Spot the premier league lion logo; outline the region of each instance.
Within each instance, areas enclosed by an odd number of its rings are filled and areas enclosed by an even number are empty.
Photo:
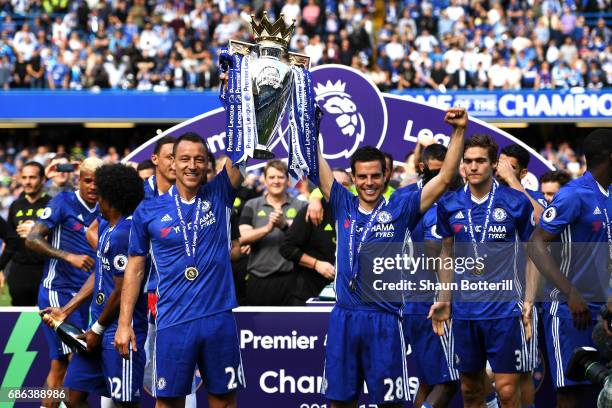
[[[315,100],[324,113],[320,128],[321,137],[319,140],[324,157],[328,160],[336,159],[345,163],[360,146],[369,145],[380,147],[383,143],[387,125],[387,113],[385,104],[381,94],[375,86],[359,72],[345,66],[325,65],[313,69],[313,79],[315,95]]]

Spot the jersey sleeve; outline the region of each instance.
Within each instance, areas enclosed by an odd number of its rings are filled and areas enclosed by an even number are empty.
[[[416,190],[408,193],[404,193],[400,195],[394,195],[391,200],[396,199],[401,200],[402,206],[402,216],[407,217],[407,224],[409,229],[413,229],[415,227],[422,217],[422,215],[420,212],[421,190]]]
[[[248,200],[250,201],[247,201],[240,215],[239,224],[240,225],[249,225],[254,226],[254,201],[252,200]]]
[[[437,209],[436,207],[430,208],[422,218],[424,235],[424,241],[442,241],[442,236],[438,234],[437,229]]]
[[[110,265],[113,276],[118,276],[122,277],[126,268],[128,259],[127,257],[129,244],[130,229],[127,225],[127,227],[116,230],[111,237],[111,242],[110,249],[111,253],[110,260],[111,265]]]
[[[566,226],[574,222],[580,215],[580,208],[581,202],[579,197],[574,193],[574,189],[570,188],[561,188],[554,197],[551,203],[542,214],[539,225],[543,230],[553,234],[559,234],[564,230]]]
[[[63,198],[65,194],[59,194],[50,201],[39,217],[37,221],[43,224],[49,229],[52,230],[57,226],[61,224],[64,216],[63,209],[66,204]]]
[[[149,251],[149,246],[150,238],[148,230],[148,224],[146,206],[147,202],[143,201],[137,208],[132,217],[132,221],[129,236],[129,247],[128,252],[130,256],[146,256]]]
[[[330,205],[332,209],[335,219],[338,219],[342,217],[346,217],[351,211],[351,207],[352,201],[355,197],[345,188],[341,184],[334,180],[330,192]]]
[[[228,207],[232,208],[233,206],[234,200],[237,194],[237,190],[232,185],[226,170],[224,166],[222,171],[214,177],[214,178],[210,183],[205,185],[204,189],[212,192],[215,196],[219,197],[224,204]]]
[[[529,241],[530,236],[533,232],[535,226],[534,213],[533,207],[530,201],[526,197],[522,196],[520,202],[518,209],[517,220],[517,226],[516,224],[517,231],[520,241],[525,242]]]
[[[450,213],[448,212],[445,200],[441,200],[436,207],[436,231],[438,235],[442,238],[450,237],[454,235],[450,223]]]

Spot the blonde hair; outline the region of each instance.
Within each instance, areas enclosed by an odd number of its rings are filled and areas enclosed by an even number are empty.
[[[79,171],[82,173],[84,171],[88,171],[94,173],[95,173],[96,169],[100,167],[104,164],[103,160],[100,159],[96,157],[89,157],[82,161],[79,167]]]

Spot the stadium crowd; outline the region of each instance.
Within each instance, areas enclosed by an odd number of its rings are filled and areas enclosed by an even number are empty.
[[[11,203],[21,195],[23,190],[20,180],[21,171],[23,164],[31,160],[38,162],[47,168],[47,176],[51,176],[46,183],[48,189],[53,185],[53,172],[49,171],[51,166],[57,162],[56,157],[68,161],[80,161],[88,157],[99,157],[106,163],[117,163],[131,151],[127,148],[119,154],[116,147],[99,145],[92,141],[87,147],[77,140],[72,146],[56,145],[42,145],[35,147],[18,145],[9,140],[0,144],[0,216],[6,219]],[[539,153],[553,164],[556,169],[567,171],[573,179],[580,176],[585,172],[585,164],[584,157],[572,148],[568,142],[562,142],[556,145],[549,141]],[[391,186],[397,187],[413,183],[419,179],[418,167],[415,163],[415,157],[414,152],[406,152],[405,157],[394,157],[395,162],[390,181]],[[259,171],[248,177],[244,184],[257,191],[261,191],[266,187]],[[288,190],[289,194],[304,201],[308,199],[312,186],[304,188],[298,185],[298,188],[292,188]],[[222,164],[223,160],[217,160]]]
[[[367,73],[382,90],[401,90],[414,88],[447,89],[565,89],[577,87],[599,89],[612,85],[612,32],[608,26],[611,7],[609,0],[590,1],[530,0],[486,1],[476,0],[386,1],[382,19],[373,0],[315,0],[282,2],[274,0],[243,1],[101,0],[74,1],[62,0],[23,1],[1,0],[0,5],[0,88],[101,89],[131,89],[164,91],[170,89],[212,89],[218,87],[217,51],[231,39],[251,41],[249,23],[251,14],[266,11],[273,21],[282,14],[286,20],[297,19],[297,28],[290,44],[290,50],[308,55],[313,65],[336,63],[350,66]],[[586,18],[584,13],[600,13],[601,18]]]

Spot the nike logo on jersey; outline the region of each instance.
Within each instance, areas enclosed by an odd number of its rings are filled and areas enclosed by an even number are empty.
[[[598,206],[597,206],[593,212],[593,215],[601,215],[602,212],[601,211]]]
[[[161,222],[167,222],[172,221],[172,217],[168,214],[166,214],[161,220]]]

